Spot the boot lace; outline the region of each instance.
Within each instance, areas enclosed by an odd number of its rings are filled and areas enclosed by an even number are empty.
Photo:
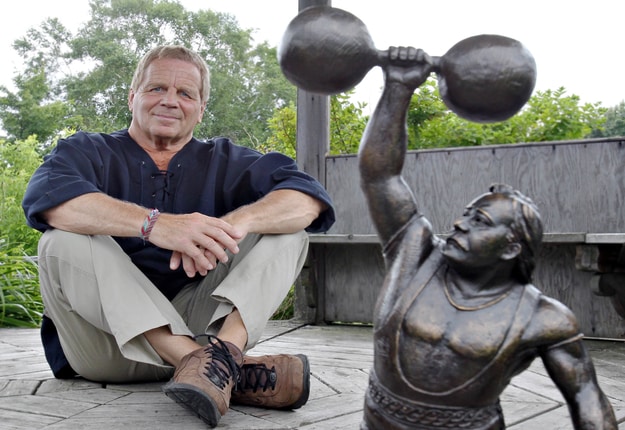
[[[213,358],[207,361],[205,368],[205,374],[209,380],[223,390],[228,383],[231,376],[236,385],[240,378],[240,368],[233,357],[225,343],[214,335],[198,335],[195,339],[202,336],[207,336],[209,344],[203,350]]]
[[[275,388],[277,380],[277,374],[275,370],[275,366],[270,369],[263,364],[245,364],[241,370],[242,374],[240,380],[240,384],[237,385],[237,389],[241,391],[250,390],[250,389],[255,393],[261,388],[263,392],[269,389],[273,390]]]

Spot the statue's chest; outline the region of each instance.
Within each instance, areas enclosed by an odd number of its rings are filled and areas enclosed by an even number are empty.
[[[443,288],[434,282],[422,291],[406,309],[402,319],[397,348],[400,371],[411,383],[426,390],[445,391],[464,384],[474,378],[500,354],[513,321],[519,298],[508,297],[488,307],[469,310],[460,310],[452,305],[445,294]]]

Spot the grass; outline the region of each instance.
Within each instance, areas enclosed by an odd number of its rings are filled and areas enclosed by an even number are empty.
[[[271,318],[271,320],[288,320],[293,318],[294,316],[295,289],[296,287],[292,286],[287,295],[279,307]]]
[[[32,258],[25,256],[12,256],[7,254],[4,249],[0,249],[0,327],[27,327],[32,328],[39,327],[43,311],[43,305],[39,289],[37,265]]]

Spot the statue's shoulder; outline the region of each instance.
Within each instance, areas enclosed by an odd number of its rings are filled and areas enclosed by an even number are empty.
[[[443,240],[436,236],[433,232],[431,224],[427,218],[420,214],[416,214],[391,236],[383,245],[383,255],[387,261],[393,261],[400,257],[403,259],[409,259],[413,263],[417,265],[428,257],[443,244]]]
[[[532,297],[534,304],[533,314],[526,331],[526,335],[538,344],[544,344],[551,345],[581,336],[577,319],[572,310],[561,302],[553,298],[542,293],[539,289],[532,285],[526,286],[526,294]]]

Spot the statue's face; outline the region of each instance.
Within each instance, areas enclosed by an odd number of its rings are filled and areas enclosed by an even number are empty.
[[[503,260],[510,259],[511,245],[514,237],[511,227],[513,220],[513,206],[510,199],[500,194],[487,194],[471,203],[465,210],[463,214],[454,224],[454,231],[448,239],[443,249],[443,253],[450,263],[460,265],[467,269],[473,268],[480,269],[494,267]]]

